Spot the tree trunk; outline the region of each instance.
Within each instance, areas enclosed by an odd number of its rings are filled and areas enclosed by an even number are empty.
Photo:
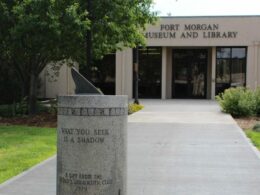
[[[35,115],[37,110],[36,109],[36,103],[37,97],[36,97],[37,81],[37,77],[32,71],[30,74],[30,83],[29,100],[28,109],[29,115]]]
[[[21,96],[20,100],[22,101],[25,97],[29,97],[29,93],[30,85],[29,79],[25,80],[20,80],[21,84]]]

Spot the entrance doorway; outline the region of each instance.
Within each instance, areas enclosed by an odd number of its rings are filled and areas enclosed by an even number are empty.
[[[183,98],[198,99],[202,99],[206,98],[207,80],[207,73],[208,49],[173,49],[173,57],[172,80],[172,98]]]

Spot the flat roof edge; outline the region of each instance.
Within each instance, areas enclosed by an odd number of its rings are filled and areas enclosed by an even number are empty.
[[[213,16],[157,16],[160,18],[214,18],[229,17],[234,17],[232,18],[239,17],[260,17],[260,15],[223,15],[215,16],[211,15]]]

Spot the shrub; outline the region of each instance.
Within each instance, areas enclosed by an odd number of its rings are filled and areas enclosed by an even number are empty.
[[[41,104],[42,109],[41,112],[45,112],[55,115],[57,114],[57,100],[55,99],[50,99],[40,102]]]
[[[12,105],[0,105],[0,116],[3,117],[9,117],[13,116],[13,110]]]
[[[10,117],[27,115],[28,113],[28,103],[27,98],[23,98],[21,102],[10,104],[0,105],[0,117]],[[43,104],[42,102],[38,101],[37,102],[36,106],[37,112],[38,113],[53,113],[55,114],[57,109],[55,105],[55,102],[51,102],[49,107]]]
[[[258,132],[260,132],[260,124],[259,123],[255,125],[252,130]]]
[[[54,114],[56,115],[57,113],[57,100],[55,99],[51,100],[50,101],[50,107],[48,111],[49,113]]]
[[[140,110],[144,108],[144,106],[139,104],[131,103],[133,104],[129,104],[128,107],[128,114],[131,114]]]
[[[219,103],[222,109],[222,111],[230,114],[234,116],[249,116],[256,115],[256,108],[257,110],[255,94],[250,90],[246,88],[238,87],[239,88],[234,88],[226,89],[223,94],[222,92],[220,95],[216,96],[216,99]]]
[[[28,113],[28,108],[26,98],[24,98],[21,102],[17,103],[10,104],[0,105],[0,116],[3,117],[11,117],[20,115],[24,115]]]

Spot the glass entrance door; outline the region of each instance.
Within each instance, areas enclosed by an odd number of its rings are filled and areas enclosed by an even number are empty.
[[[172,80],[173,78],[172,85],[172,98],[196,98],[201,99],[206,98],[206,85],[207,77],[206,79],[207,73],[207,59],[208,51],[205,49],[173,49],[173,65]]]

